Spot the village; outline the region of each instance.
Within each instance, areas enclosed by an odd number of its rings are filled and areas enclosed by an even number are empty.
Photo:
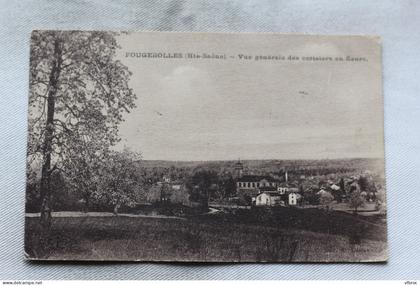
[[[111,199],[91,196],[94,200],[87,204],[82,196],[75,196],[67,185],[59,189],[63,194],[54,205],[53,221],[65,224],[69,228],[64,242],[58,242],[54,250],[58,252],[66,244],[82,244],[82,239],[90,238],[91,231],[98,231],[102,234],[104,229],[119,240],[134,237],[138,245],[146,244],[148,248],[161,250],[170,254],[186,254],[194,256],[205,256],[206,248],[210,245],[215,252],[221,252],[233,260],[249,260],[253,258],[264,261],[289,260],[309,261],[314,256],[327,251],[324,258],[329,258],[331,248],[340,259],[344,248],[346,256],[353,254],[355,248],[364,256],[377,252],[381,253],[386,244],[386,222],[384,182],[381,172],[375,170],[376,161],[368,159],[285,161],[280,160],[208,161],[138,161],[132,169],[140,184],[127,189],[128,203],[116,209]],[[31,204],[34,200],[28,199],[26,218],[31,228],[36,229],[39,214]],[[33,231],[26,234],[27,250],[38,249]],[[75,240],[73,236],[80,224],[88,221],[90,231],[84,231]],[[165,244],[157,244],[157,237],[165,239]],[[56,228],[54,235],[62,235],[61,228]],[[243,245],[251,245],[249,250],[243,250]],[[136,251],[137,247],[132,249],[136,254],[144,251]],[[120,255],[123,249],[114,254]]]
[[[298,175],[292,170],[292,176],[286,169],[281,173],[263,173],[255,174],[256,170],[252,171],[245,169],[243,163],[238,160],[233,166],[231,172],[229,172],[231,183],[220,182],[217,174],[215,179],[210,178],[207,186],[203,185],[202,181],[190,182],[180,179],[171,180],[171,175],[164,175],[149,188],[143,199],[149,204],[169,205],[180,204],[190,207],[199,207],[204,204],[214,209],[227,209],[261,207],[278,207],[315,208],[324,209],[328,211],[335,210],[364,215],[377,215],[385,213],[385,198],[383,186],[374,179],[372,174],[368,171],[358,173],[331,174],[322,176],[304,175]],[[226,193],[229,186],[234,188]]]

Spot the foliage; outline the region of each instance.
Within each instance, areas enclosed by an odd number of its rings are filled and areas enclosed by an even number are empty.
[[[306,190],[303,194],[303,198],[305,202],[306,200],[308,204],[314,205],[318,205],[320,203],[320,199],[319,195],[318,195],[311,189],[307,191]]]
[[[346,187],[345,189],[345,183],[343,177],[341,177],[339,183],[340,190],[342,193],[346,193],[345,192]]]
[[[364,192],[368,191],[369,183],[367,177],[364,176],[360,176],[357,182],[358,182],[360,189],[360,191]]]
[[[224,191],[223,192],[223,197],[226,198],[232,197],[235,196],[236,192],[236,184],[232,176],[230,175],[224,180],[222,180],[221,186]]]
[[[29,156],[38,155],[43,149],[45,142],[46,129],[51,128],[53,132],[52,145],[52,154],[56,155],[56,159],[65,157],[68,149],[72,150],[74,144],[82,142],[88,144],[101,142],[103,150],[119,141],[117,126],[123,119],[122,114],[135,106],[134,101],[136,97],[131,88],[128,87],[128,81],[131,74],[126,67],[114,58],[118,47],[114,33],[104,32],[87,32],[71,31],[67,32],[53,31],[34,31],[32,35],[31,48],[30,87]],[[53,108],[54,116],[52,122],[47,122],[48,101],[49,97],[54,97]],[[54,67],[58,68],[56,81],[51,83],[51,78]],[[50,85],[54,82],[55,86]]]
[[[359,191],[354,191],[350,194],[349,205],[352,209],[353,208],[355,213],[357,213],[358,209],[364,205],[365,204],[365,200],[361,193],[360,189]]]
[[[216,187],[218,180],[218,174],[214,171],[202,168],[197,168],[194,172],[187,183],[187,187],[190,193],[190,200],[196,202],[200,202],[204,208],[208,208],[208,203],[209,197],[213,192],[218,191]]]
[[[65,169],[66,177],[69,185],[83,200],[85,204],[85,210],[88,211],[94,199],[94,194],[104,187],[104,181],[103,177],[105,174],[105,169],[108,165],[109,150],[101,150],[101,148],[92,143],[91,144],[87,144],[82,141],[74,143],[72,148],[68,150],[68,156],[63,162],[63,169]]]
[[[56,171],[69,172],[69,179],[74,187],[85,191],[86,204],[91,191],[97,189],[99,182],[89,178],[96,176],[96,165],[118,141],[118,126],[123,120],[123,113],[135,107],[134,101],[136,97],[128,83],[131,73],[121,62],[115,59],[116,51],[119,47],[116,40],[116,33],[104,32],[56,31],[34,31],[31,38],[30,69],[28,164],[31,169],[41,164],[40,195],[41,220],[48,228],[51,218],[52,173]]]
[[[324,191],[320,196],[319,201],[321,205],[323,205],[328,208],[330,204],[334,201],[334,197],[330,192],[326,191]]]
[[[108,204],[114,206],[114,214],[118,214],[118,210],[122,205],[127,206],[134,206],[136,201],[136,192],[142,191],[143,179],[138,171],[138,161],[141,159],[140,154],[133,152],[125,148],[123,151],[111,151],[106,159],[106,165],[104,165],[98,177],[102,180],[100,183],[101,187],[97,188],[93,195],[94,198],[99,201],[103,201]]]

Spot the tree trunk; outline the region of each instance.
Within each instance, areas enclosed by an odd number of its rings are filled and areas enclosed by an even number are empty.
[[[85,202],[84,212],[86,213],[89,212],[90,208],[90,194],[88,193],[86,193],[84,198]]]
[[[203,203],[203,209],[207,212],[209,209],[209,194],[208,187],[205,186],[205,195]]]
[[[62,53],[60,40],[56,37],[54,45],[54,52],[51,72],[49,78],[49,89],[47,97],[47,104],[46,109],[47,115],[45,127],[45,134],[42,149],[43,161],[42,168],[40,196],[41,200],[40,221],[45,233],[49,231],[51,224],[51,181],[51,159],[52,147],[54,132],[54,123],[55,99],[58,88],[58,84],[60,73],[62,60],[61,55]]]

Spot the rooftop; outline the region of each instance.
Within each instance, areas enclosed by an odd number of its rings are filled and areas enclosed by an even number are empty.
[[[238,179],[239,182],[258,182],[264,179],[268,181],[269,182],[277,182],[277,180],[270,176],[251,175],[250,175],[245,175]]]
[[[276,188],[275,187],[271,187],[263,186],[265,187],[261,187],[259,188],[260,192],[267,192],[274,191],[272,192],[276,191]]]
[[[281,194],[276,191],[266,191],[258,195],[265,194],[266,194],[270,196],[281,196]]]

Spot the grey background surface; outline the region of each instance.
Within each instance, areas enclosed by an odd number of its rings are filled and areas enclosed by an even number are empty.
[[[134,1],[64,0],[12,1],[0,0],[0,192],[0,279],[190,279],[348,279],[420,279],[420,87],[420,1],[366,1],[362,0],[348,1],[280,1],[260,0],[238,1]],[[25,186],[26,118],[27,107],[29,36],[32,29],[80,29],[197,31],[220,32],[266,32],[332,34],[374,34],[382,36],[383,48],[385,116],[386,165],[389,221],[389,248],[390,258],[387,264],[212,264],[102,263],[30,263],[23,260],[24,194]]]

